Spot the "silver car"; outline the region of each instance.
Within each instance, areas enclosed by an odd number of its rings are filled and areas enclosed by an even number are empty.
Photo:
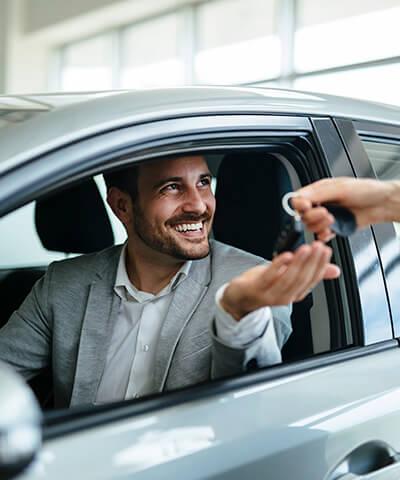
[[[6,365],[0,367],[0,477],[30,480],[47,478],[68,479],[213,479],[396,480],[400,478],[400,347],[400,297],[399,242],[394,224],[382,224],[333,241],[333,259],[343,269],[340,279],[322,284],[292,310],[293,333],[284,348],[282,364],[147,397],[97,406],[78,406],[68,409],[54,409],[51,395],[52,371],[45,371],[27,385]],[[213,232],[216,239],[270,259],[275,240],[286,219],[280,201],[284,193],[325,176],[354,176],[391,179],[400,177],[400,109],[342,98],[280,90],[195,87],[191,88],[88,94],[0,97],[0,270],[1,326],[18,306],[51,261],[70,255],[99,250],[124,238],[106,209],[103,234],[94,236],[90,219],[79,220],[80,208],[60,199],[83,183],[91,180],[104,200],[104,188],[100,174],[111,169],[168,155],[198,152],[204,154],[213,173],[219,212]],[[67,223],[80,237],[77,247],[59,228]]]

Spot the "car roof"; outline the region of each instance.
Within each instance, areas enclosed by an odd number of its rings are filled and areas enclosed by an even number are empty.
[[[248,87],[206,87],[199,86],[173,88],[107,92],[43,94],[14,96],[0,96],[0,172],[50,150],[92,135],[124,126],[155,120],[191,115],[212,114],[236,114],[234,113],[333,116],[400,125],[400,108],[393,106],[340,97],[288,90]]]

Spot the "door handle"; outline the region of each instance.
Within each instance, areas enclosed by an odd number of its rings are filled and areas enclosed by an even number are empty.
[[[359,446],[349,453],[334,469],[326,478],[326,480],[399,480],[400,476],[400,454],[386,443],[381,441],[370,441]]]

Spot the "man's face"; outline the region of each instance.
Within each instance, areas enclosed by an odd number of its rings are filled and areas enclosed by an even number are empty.
[[[133,207],[133,226],[134,232],[146,246],[158,252],[163,253],[180,260],[191,260],[203,258],[209,254],[209,244],[208,237],[210,233],[215,209],[215,199],[211,189],[211,175],[203,156],[189,156],[172,159],[161,160],[140,166],[138,178],[138,195]]]

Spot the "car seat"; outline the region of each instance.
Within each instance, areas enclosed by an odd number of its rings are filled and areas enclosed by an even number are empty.
[[[217,205],[213,229],[214,239],[270,260],[272,256],[275,242],[280,231],[288,218],[281,205],[281,198],[287,192],[293,190],[290,177],[283,163],[274,155],[266,153],[245,151],[246,152],[230,153],[223,158],[219,168],[215,195]],[[312,306],[312,293],[302,301],[293,305],[293,311],[291,316],[293,331],[282,351],[284,361],[288,361],[306,357],[312,355],[313,351],[310,315],[310,310]]]
[[[84,254],[102,250],[114,244],[114,236],[108,215],[94,179],[90,179],[36,202],[35,211],[35,223],[38,235],[44,248],[51,251],[79,254]]]

